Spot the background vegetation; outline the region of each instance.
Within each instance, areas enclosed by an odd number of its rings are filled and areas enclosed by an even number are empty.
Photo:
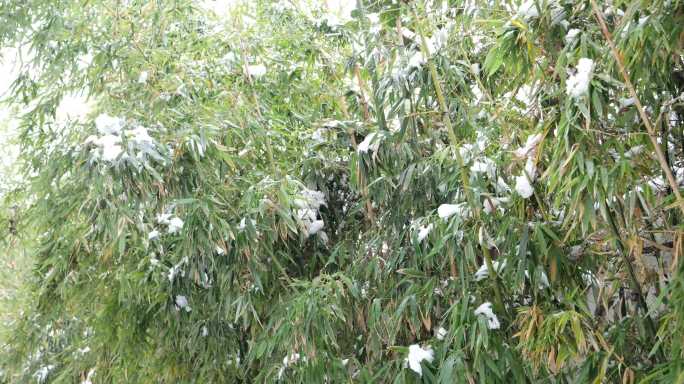
[[[0,0],[0,41],[22,54],[21,69],[7,101],[19,110],[20,180],[2,195],[3,263],[31,263],[30,276],[3,269],[25,285],[3,299],[3,327],[0,350],[0,381],[73,383],[339,382],[448,383],[547,382],[684,382],[684,277],[681,264],[684,166],[684,5],[680,0],[361,1],[335,3],[274,1],[234,2],[74,0]]]

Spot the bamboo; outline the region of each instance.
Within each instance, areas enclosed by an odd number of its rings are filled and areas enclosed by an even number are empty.
[[[639,305],[643,310],[648,330],[651,335],[654,339],[657,338],[657,330],[654,322],[649,313],[648,306],[644,298],[643,291],[637,277],[631,262],[626,251],[626,248],[624,244],[612,213],[609,210],[608,204],[604,197],[603,204],[604,204],[606,213],[611,231],[615,237],[618,252],[623,259],[628,271],[629,280],[633,290],[637,293]],[[662,358],[662,350],[658,350],[659,358]],[[603,191],[604,196],[605,196],[605,191]]]
[[[669,184],[676,197],[677,203],[682,213],[684,214],[684,202],[680,193],[678,183],[674,177],[661,148],[657,141],[657,135],[650,121],[638,96],[624,65],[624,61],[620,53],[614,43],[601,12],[598,8],[595,0],[591,0],[593,11],[600,25],[603,35],[611,49],[611,52],[616,61],[619,70],[624,80],[630,94],[634,101],[640,117],[646,127],[650,141],[654,148],[655,153],[660,166],[665,174]]]
[[[420,25],[416,10],[412,8],[413,15],[417,23],[417,34],[419,35],[421,43],[421,51],[426,61],[433,83],[440,108],[449,137],[450,143],[453,147],[457,163],[460,169],[460,176],[466,198],[477,221],[480,219],[480,207],[475,202],[469,187],[468,173],[463,160],[457,147],[458,141],[453,129],[449,114],[449,110],[442,90],[440,80],[435,66],[431,58],[427,41]],[[506,312],[501,293],[497,274],[493,267],[493,263],[489,252],[488,245],[481,242],[480,246],[489,272],[489,277],[493,283],[496,301],[500,311]]]

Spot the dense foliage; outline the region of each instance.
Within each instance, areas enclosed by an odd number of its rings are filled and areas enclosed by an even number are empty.
[[[681,185],[684,180],[684,3],[678,0],[390,1],[354,1],[335,13],[315,1],[251,1],[236,5],[186,0],[0,0],[0,40],[26,56],[9,101],[21,109],[22,181],[9,192],[0,219],[17,227],[3,238],[3,245],[20,244],[33,252],[32,298],[0,351],[0,381],[73,383],[366,382],[494,383],[499,382],[684,382],[684,283]],[[80,110],[64,115],[65,101]]]

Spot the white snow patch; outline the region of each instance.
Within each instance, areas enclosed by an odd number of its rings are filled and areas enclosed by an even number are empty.
[[[470,169],[471,172],[477,174],[483,173],[488,175],[492,177],[496,174],[496,164],[490,159],[488,158],[476,159]]]
[[[488,277],[489,273],[488,268],[486,262],[477,270],[474,276],[475,281],[480,281]],[[501,272],[506,265],[506,260],[500,261],[502,262],[496,261],[492,261],[492,266],[495,272],[498,274]]]
[[[140,146],[147,145],[154,145],[154,139],[149,135],[148,131],[145,127],[141,126],[137,126],[136,128],[129,130],[125,132],[127,136],[129,136],[132,141],[136,144]]]
[[[56,120],[62,122],[69,120],[83,122],[92,109],[94,102],[88,100],[87,96],[70,94],[63,97],[56,111]]]
[[[533,134],[527,137],[525,145],[515,150],[514,153],[516,157],[523,159],[536,156],[537,148],[543,137],[543,135],[539,133]]]
[[[530,182],[530,181],[526,175],[516,176],[515,190],[522,198],[526,199],[532,196],[534,192],[534,190]]]
[[[106,134],[100,137],[94,136],[90,136],[86,139],[85,144],[89,144],[91,143],[98,147],[98,154],[102,160],[111,162],[117,159],[117,158],[123,151],[121,144],[121,138],[112,134]]]
[[[146,71],[142,71],[139,75],[137,82],[140,84],[146,84],[148,80],[149,76],[149,73]]]
[[[179,232],[182,228],[184,224],[183,220],[177,217],[174,217],[168,221],[168,232],[170,233],[174,233]]]
[[[429,224],[429,225],[419,227],[418,230],[417,238],[418,242],[422,242],[429,234],[433,228],[433,224]]]
[[[375,137],[376,137],[376,133],[374,132],[367,135],[362,142],[358,145],[357,149],[358,153],[367,153],[369,150],[376,151],[378,147],[379,143],[371,143],[373,142]]]
[[[485,302],[477,308],[474,312],[475,315],[480,316],[484,316],[487,320],[487,324],[489,329],[500,329],[500,323],[497,317],[493,312],[492,307],[492,302]]]
[[[324,226],[324,221],[322,220],[316,220],[312,222],[308,226],[307,230],[308,236],[311,236],[319,232]]]
[[[257,64],[255,65],[247,65],[246,68],[246,72],[252,77],[258,78],[263,76],[266,74],[267,70],[265,66],[261,64]]]
[[[581,97],[588,92],[590,82],[593,75],[594,64],[593,60],[586,58],[580,58],[576,67],[576,73],[568,77],[566,84],[566,90],[568,95],[576,99]]]
[[[423,361],[432,362],[434,359],[434,352],[431,347],[423,348],[417,344],[409,345],[409,351],[408,355],[405,359],[405,365],[408,365],[408,369],[409,368],[421,376],[422,376],[422,369],[421,362]]]
[[[571,45],[577,38],[581,32],[579,29],[574,28],[569,30],[564,38],[564,40],[567,45]]]
[[[454,214],[458,214],[458,216],[464,217],[468,215],[469,211],[467,205],[464,203],[457,204],[443,204],[438,207],[438,216],[443,219],[447,219]]]
[[[92,379],[95,373],[95,368],[93,368],[89,370],[86,377],[81,383],[82,384],[93,384]]]
[[[39,384],[44,383],[46,380],[50,372],[54,369],[54,365],[46,365],[48,366],[43,366],[36,371],[33,375],[33,376]]]
[[[517,10],[516,17],[521,19],[528,20],[539,17],[539,12],[537,8],[536,4],[534,0],[527,0],[520,5]]]
[[[622,108],[626,108],[631,106],[635,104],[635,99],[633,98],[621,98],[619,101],[620,107]]]
[[[97,129],[100,134],[105,135],[118,135],[125,124],[123,119],[117,117],[113,117],[105,113],[98,116],[95,120],[95,124]]]
[[[192,309],[189,305],[189,303],[187,297],[182,295],[177,295],[175,299],[175,302],[177,310],[181,310],[182,309],[186,311],[186,312],[190,312]]]

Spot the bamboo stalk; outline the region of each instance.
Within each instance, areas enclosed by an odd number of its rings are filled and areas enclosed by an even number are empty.
[[[366,202],[366,208],[369,222],[374,225],[375,221],[375,214],[370,200],[368,197],[368,188],[367,183],[361,172],[360,165],[355,169],[360,180],[362,188],[361,190],[362,196]],[[343,97],[339,97],[340,106],[341,110],[345,119],[345,120],[349,121],[350,117],[346,102]],[[358,145],[355,138],[354,133],[351,129],[347,129],[348,134],[350,138],[352,145],[356,152]]]
[[[457,147],[458,139],[454,133],[449,114],[449,110],[442,90],[440,80],[435,65],[431,58],[427,41],[420,25],[416,11],[412,8],[413,14],[417,24],[416,30],[421,42],[421,51],[426,61],[433,83],[440,108],[449,137],[450,143],[454,148],[454,152],[457,163],[460,169],[460,176],[466,198],[478,222],[480,218],[480,207],[475,202],[469,187],[468,173],[463,160]],[[489,277],[493,283],[496,301],[500,311],[506,312],[506,310],[501,293],[497,274],[493,267],[493,263],[489,252],[488,245],[481,242],[480,246],[489,272]],[[480,231],[485,231],[482,227]]]
[[[480,246],[483,252],[485,263],[487,266],[489,278],[492,280],[494,289],[495,297],[499,311],[503,313],[508,314],[503,299],[499,285],[497,270],[493,267],[493,263],[489,251],[488,245],[486,241],[481,241]],[[482,232],[485,230],[481,227],[480,230]]]
[[[680,193],[678,183],[674,177],[661,148],[657,141],[657,134],[648,117],[632,83],[629,75],[627,72],[621,55],[614,43],[611,34],[608,29],[602,14],[597,5],[595,0],[591,0],[593,11],[601,27],[604,37],[611,49],[611,52],[616,61],[619,70],[624,80],[630,94],[634,101],[640,117],[646,127],[650,141],[654,148],[655,153],[660,166],[665,174],[669,184],[676,197],[677,203],[682,213],[684,213],[684,202]]]
[[[417,34],[419,35],[421,43],[421,51],[426,61],[431,76],[442,115],[448,134],[450,143],[454,149],[454,154],[458,165],[461,170],[460,175],[465,194],[469,204],[474,212],[476,218],[479,219],[480,215],[479,205],[476,205],[473,198],[469,187],[469,183],[464,162],[457,147],[458,139],[454,133],[452,124],[450,119],[448,106],[444,97],[439,77],[435,66],[431,59],[427,41],[420,25],[416,11],[412,9],[414,17],[417,22]]]
[[[242,39],[240,39],[240,51],[243,64],[243,70],[246,76],[251,92],[252,100],[254,104],[259,121],[263,122],[264,120],[255,87],[254,86],[252,77],[247,68],[248,65],[247,58],[244,46]],[[265,133],[266,139],[266,145],[268,160],[274,177],[279,176],[275,163],[272,147],[271,140],[267,129]]]
[[[604,199],[602,202],[606,209],[605,209],[611,231],[616,238],[616,243],[618,251],[624,262],[627,268],[630,282],[633,290],[636,291],[639,305],[643,310],[648,330],[652,338],[657,338],[657,329],[653,320],[649,314],[648,306],[644,298],[642,287],[637,278],[634,269],[626,251],[624,244],[612,213],[609,210],[609,206],[606,200],[604,191]],[[658,350],[659,355],[662,359],[662,350]]]
[[[363,113],[364,119],[367,123],[370,119],[370,114],[367,99],[366,101],[365,94],[366,90],[365,84],[362,79],[360,73],[360,64],[356,63],[354,66],[354,74],[358,84],[360,92],[359,100],[362,106]]]

